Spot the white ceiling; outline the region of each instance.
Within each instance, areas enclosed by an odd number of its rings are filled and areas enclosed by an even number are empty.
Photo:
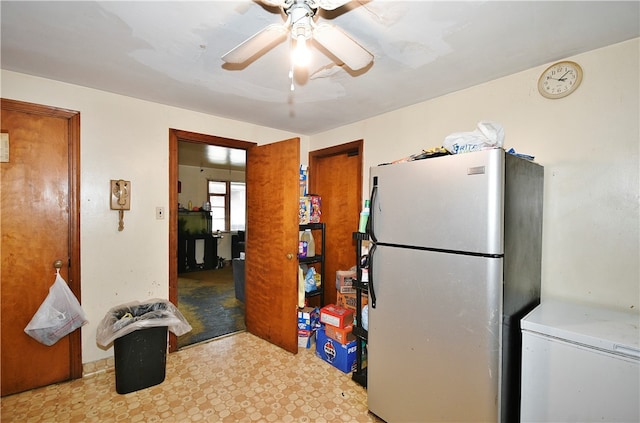
[[[483,1],[354,1],[331,13],[320,12],[320,20],[338,25],[375,56],[373,65],[356,74],[334,63],[316,49],[308,77],[297,82],[295,91],[289,91],[287,43],[282,43],[241,69],[229,69],[221,59],[222,55],[267,25],[284,21],[278,10],[253,1],[166,1],[162,2],[94,1],[1,1],[1,64],[3,69],[34,75],[293,132],[302,135],[310,135],[367,118],[583,52],[640,36],[640,2],[590,1]]]

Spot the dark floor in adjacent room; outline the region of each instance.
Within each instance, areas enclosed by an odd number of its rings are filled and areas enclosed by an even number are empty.
[[[244,304],[236,298],[232,267],[228,265],[219,269],[182,273],[178,275],[178,308],[192,327],[193,331],[178,337],[178,347],[180,348],[217,337],[245,330],[244,309]]]

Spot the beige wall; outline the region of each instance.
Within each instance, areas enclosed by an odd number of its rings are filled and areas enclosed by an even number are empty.
[[[537,93],[537,79],[547,65],[541,66],[462,91],[313,136],[310,150],[364,138],[365,168],[407,156],[425,149],[441,145],[445,136],[454,132],[474,130],[478,121],[491,120],[503,125],[505,132],[505,147],[536,156],[536,161],[545,166],[542,297],[566,298],[638,312],[640,307],[639,240],[639,115],[640,75],[639,38],[569,58],[581,64],[585,73],[582,85],[568,98],[548,101]],[[364,172],[364,193],[368,192],[368,172]]]
[[[184,130],[255,142],[263,144],[298,136],[291,133],[143,101],[123,96],[2,70],[1,97],[76,110],[81,112],[81,263],[82,305],[90,323],[82,328],[82,350],[84,363],[112,356],[112,350],[103,351],[95,343],[97,325],[109,308],[131,301],[158,298],[168,299],[168,220],[155,220],[155,207],[162,206],[168,211],[168,197],[169,127]],[[130,179],[132,186],[131,210],[124,213],[124,231],[118,232],[118,212],[110,210],[108,199],[110,179]],[[301,155],[306,158],[308,141],[307,137],[301,137]]]
[[[505,126],[506,146],[533,155],[546,169],[543,262],[543,296],[560,296],[622,308],[639,310],[639,184],[638,179],[639,119],[639,39],[573,57],[584,67],[585,75],[582,87],[567,99],[551,101],[539,97],[535,84],[543,66],[311,137],[301,136],[301,158],[305,164],[308,151],[363,138],[365,142],[365,167],[391,160],[437,145],[451,132],[472,130],[479,120],[494,120]],[[90,323],[83,328],[83,363],[112,356],[112,352],[99,349],[95,342],[96,326],[110,307],[133,300],[168,297],[168,220],[155,220],[155,206],[168,207],[168,128],[173,128],[262,143],[298,136],[283,131],[197,113],[86,88],[2,70],[1,97],[81,111],[81,192],[82,298]],[[108,208],[109,179],[122,178],[132,181],[132,209],[125,213],[125,231],[117,232],[117,213]]]

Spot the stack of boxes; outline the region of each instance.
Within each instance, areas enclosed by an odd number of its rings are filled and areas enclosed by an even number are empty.
[[[317,331],[316,350],[316,355],[340,370],[346,373],[350,373],[354,369],[356,358],[356,350],[357,342],[355,336],[351,333],[354,317],[354,310],[344,308],[333,304],[323,307],[320,311],[320,320],[322,327]]]
[[[298,347],[307,348],[311,348],[316,339],[315,332],[320,326],[319,318],[320,314],[318,307],[305,307],[298,310]]]
[[[355,282],[357,277],[355,268],[348,271],[337,271],[336,273],[337,305],[344,308],[356,311],[356,295]],[[368,302],[368,295],[361,295],[361,306],[364,307]]]
[[[336,271],[337,304],[330,304],[320,309],[320,319],[321,327],[316,333],[316,355],[346,373],[352,372],[356,368],[357,338],[352,333],[357,304],[355,284],[357,276],[355,268],[347,271]],[[367,304],[367,296],[361,295],[362,306]]]

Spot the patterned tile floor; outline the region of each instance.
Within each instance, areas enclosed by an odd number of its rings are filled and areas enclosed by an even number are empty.
[[[237,334],[193,346],[168,355],[165,381],[158,385],[124,395],[115,392],[115,375],[112,369],[73,381],[49,386],[2,398],[0,419],[3,423],[18,422],[288,422],[382,422],[367,411],[367,391],[351,380],[351,376],[343,373],[315,356],[314,349],[301,349],[297,355],[290,354],[246,332]]]

